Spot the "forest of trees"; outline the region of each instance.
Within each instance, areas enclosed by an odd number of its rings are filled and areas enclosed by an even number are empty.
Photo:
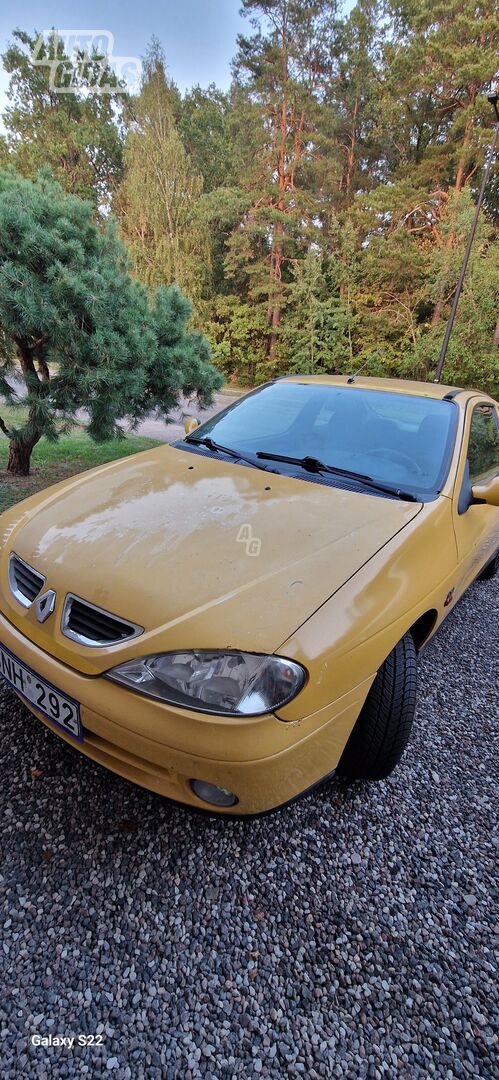
[[[197,86],[182,95],[168,76],[168,58],[155,38],[149,46],[138,96],[92,94],[83,65],[76,94],[55,94],[49,85],[49,69],[32,65],[29,57],[37,34],[16,30],[2,60],[10,78],[9,105],[3,117],[5,135],[0,138],[0,168],[10,164],[27,179],[47,165],[66,192],[92,201],[96,222],[115,216],[135,274],[150,290],[176,282],[194,303],[194,324],[210,338],[215,362],[228,379],[248,386],[284,372],[349,372],[365,363],[367,373],[427,378],[434,371],[495,121],[487,96],[495,86],[499,16],[490,0],[360,0],[346,15],[334,0],[241,0],[249,31],[238,39],[229,92]],[[495,241],[499,220],[499,188],[496,172],[487,192],[444,373],[444,381],[497,391],[499,263]]]

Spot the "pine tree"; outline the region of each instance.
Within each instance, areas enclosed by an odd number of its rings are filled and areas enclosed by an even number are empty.
[[[346,17],[333,19],[326,40],[326,68],[319,122],[321,137],[319,141],[321,182],[324,186],[325,206],[331,206],[335,214],[350,207],[357,192],[371,188],[376,182],[382,148],[377,137],[381,104],[381,95],[378,77],[381,44],[380,5],[378,0],[359,0]]]
[[[23,425],[10,427],[0,418],[0,430],[10,439],[9,471],[25,475],[29,472],[31,451],[42,436],[55,441],[62,428],[73,425],[78,408],[86,408],[89,434],[99,442],[123,434],[117,422],[125,419],[133,423],[153,411],[165,416],[176,405],[180,392],[196,393],[203,404],[209,401],[212,390],[221,385],[221,375],[211,366],[208,342],[199,333],[186,330],[192,307],[176,286],[159,288],[150,298],[147,289],[129,276],[127,256],[111,220],[101,230],[93,223],[93,206],[65,193],[51,177],[40,174],[35,183],[18,177],[13,171],[0,173],[0,394],[12,401],[13,391],[11,380],[15,357],[27,391],[19,403],[28,411]]]
[[[249,303],[235,294],[217,296],[212,304],[211,316],[205,327],[205,331],[212,345],[214,362],[227,378],[239,385],[246,387],[265,381],[268,377],[265,353],[265,342],[267,326],[264,312],[260,306]]]
[[[334,373],[347,369],[351,363],[350,340],[352,322],[347,305],[340,298],[336,263],[323,259],[317,251],[310,250],[304,260],[294,267],[293,280],[288,291],[286,311],[282,329],[283,363],[285,371],[311,374]]]
[[[421,235],[424,231],[443,252],[445,265],[450,268],[452,250],[457,240],[456,228],[441,229],[442,220],[448,223],[450,205],[459,216],[460,194],[469,185],[476,189],[487,148],[491,141],[493,116],[485,97],[497,72],[497,41],[499,37],[499,15],[489,0],[447,0],[437,3],[433,0],[413,0],[401,6],[397,0],[391,5],[393,16],[393,41],[387,45],[392,96],[395,101],[393,121],[398,127],[391,137],[402,148],[391,179],[401,182],[407,193],[406,205],[400,208],[407,226]],[[432,325],[437,326],[445,310],[445,290],[434,298]]]
[[[238,53],[234,64],[235,84],[234,89],[236,141],[240,166],[240,186],[252,196],[250,208],[231,238],[227,263],[228,273],[245,274],[248,295],[253,302],[265,304],[269,328],[267,349],[270,371],[275,364],[279,329],[288,284],[294,262],[305,255],[314,231],[314,218],[317,204],[310,177],[314,162],[314,139],[317,117],[317,96],[323,69],[326,27],[331,5],[309,0],[243,0],[243,12],[250,17],[254,33],[251,37],[238,37]]]
[[[479,220],[445,364],[444,381],[454,384],[477,387],[497,397],[499,388],[499,361],[497,345],[493,340],[497,317],[497,297],[499,293],[499,255],[495,228],[485,214]],[[472,192],[469,185],[459,193],[451,193],[448,205],[441,219],[442,245],[435,246],[426,263],[423,283],[424,291],[429,297],[429,311],[436,298],[444,297],[446,304],[453,297],[474,213]],[[441,344],[444,324],[437,325],[429,318],[426,323],[419,326],[417,343],[415,349],[400,348],[400,366],[402,371],[412,371],[416,364],[419,376],[424,379],[432,377]],[[453,236],[452,246],[447,249],[445,241],[451,231]]]
[[[142,92],[125,107],[125,174],[114,203],[135,274],[153,292],[158,285],[176,282],[194,299],[196,323],[205,327],[221,370],[246,384],[288,370],[349,370],[367,361],[366,373],[428,376],[434,367],[492,132],[493,117],[486,96],[494,83],[499,19],[489,0],[360,0],[343,15],[336,0],[242,0],[251,30],[239,38],[230,93],[196,87],[183,97],[166,77],[161,49],[154,41],[145,62]],[[96,190],[111,190],[113,173],[106,171],[118,133],[114,108],[100,112],[86,94],[51,102],[42,69],[28,70],[29,37],[18,32],[10,57],[12,104],[4,140],[0,135],[0,167],[13,158],[28,176],[40,161],[49,160],[64,187],[84,192],[99,202]],[[454,381],[494,388],[499,327],[492,297],[498,267],[492,241],[498,218],[498,180],[492,176],[485,198],[482,216],[449,352],[448,371]]]

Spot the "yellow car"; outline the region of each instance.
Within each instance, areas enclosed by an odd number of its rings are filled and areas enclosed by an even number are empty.
[[[253,815],[284,805],[338,771],[349,778],[385,778],[400,759],[409,737],[416,702],[416,655],[475,577],[491,575],[497,564],[499,544],[499,406],[487,394],[432,384],[358,377],[294,376],[276,380],[248,394],[177,442],[83,473],[22,502],[0,518],[0,671],[39,719],[90,758],[138,784],[190,806],[232,815]]]

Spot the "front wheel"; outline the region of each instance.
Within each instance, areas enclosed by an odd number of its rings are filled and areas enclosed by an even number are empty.
[[[351,779],[381,780],[387,777],[399,762],[409,740],[416,707],[417,671],[415,646],[411,634],[407,633],[395,647],[379,670],[337,767],[337,773]]]
[[[499,567],[499,553],[486,565],[478,576],[478,581],[488,580],[492,579],[495,575]]]

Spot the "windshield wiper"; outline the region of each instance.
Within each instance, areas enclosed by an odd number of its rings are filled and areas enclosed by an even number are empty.
[[[211,437],[205,437],[198,439],[187,437],[184,441],[190,445],[201,445],[214,452],[221,452],[237,460],[243,461],[255,468],[265,471],[274,471],[269,469],[252,458],[232,448],[227,447],[214,441]]]
[[[407,501],[419,502],[417,496],[410,492],[377,482],[369,475],[329,465],[312,456],[307,455],[301,458],[258,451],[255,456],[260,459],[273,460],[299,466],[312,473],[326,473],[349,478],[377,491],[391,495]]]

